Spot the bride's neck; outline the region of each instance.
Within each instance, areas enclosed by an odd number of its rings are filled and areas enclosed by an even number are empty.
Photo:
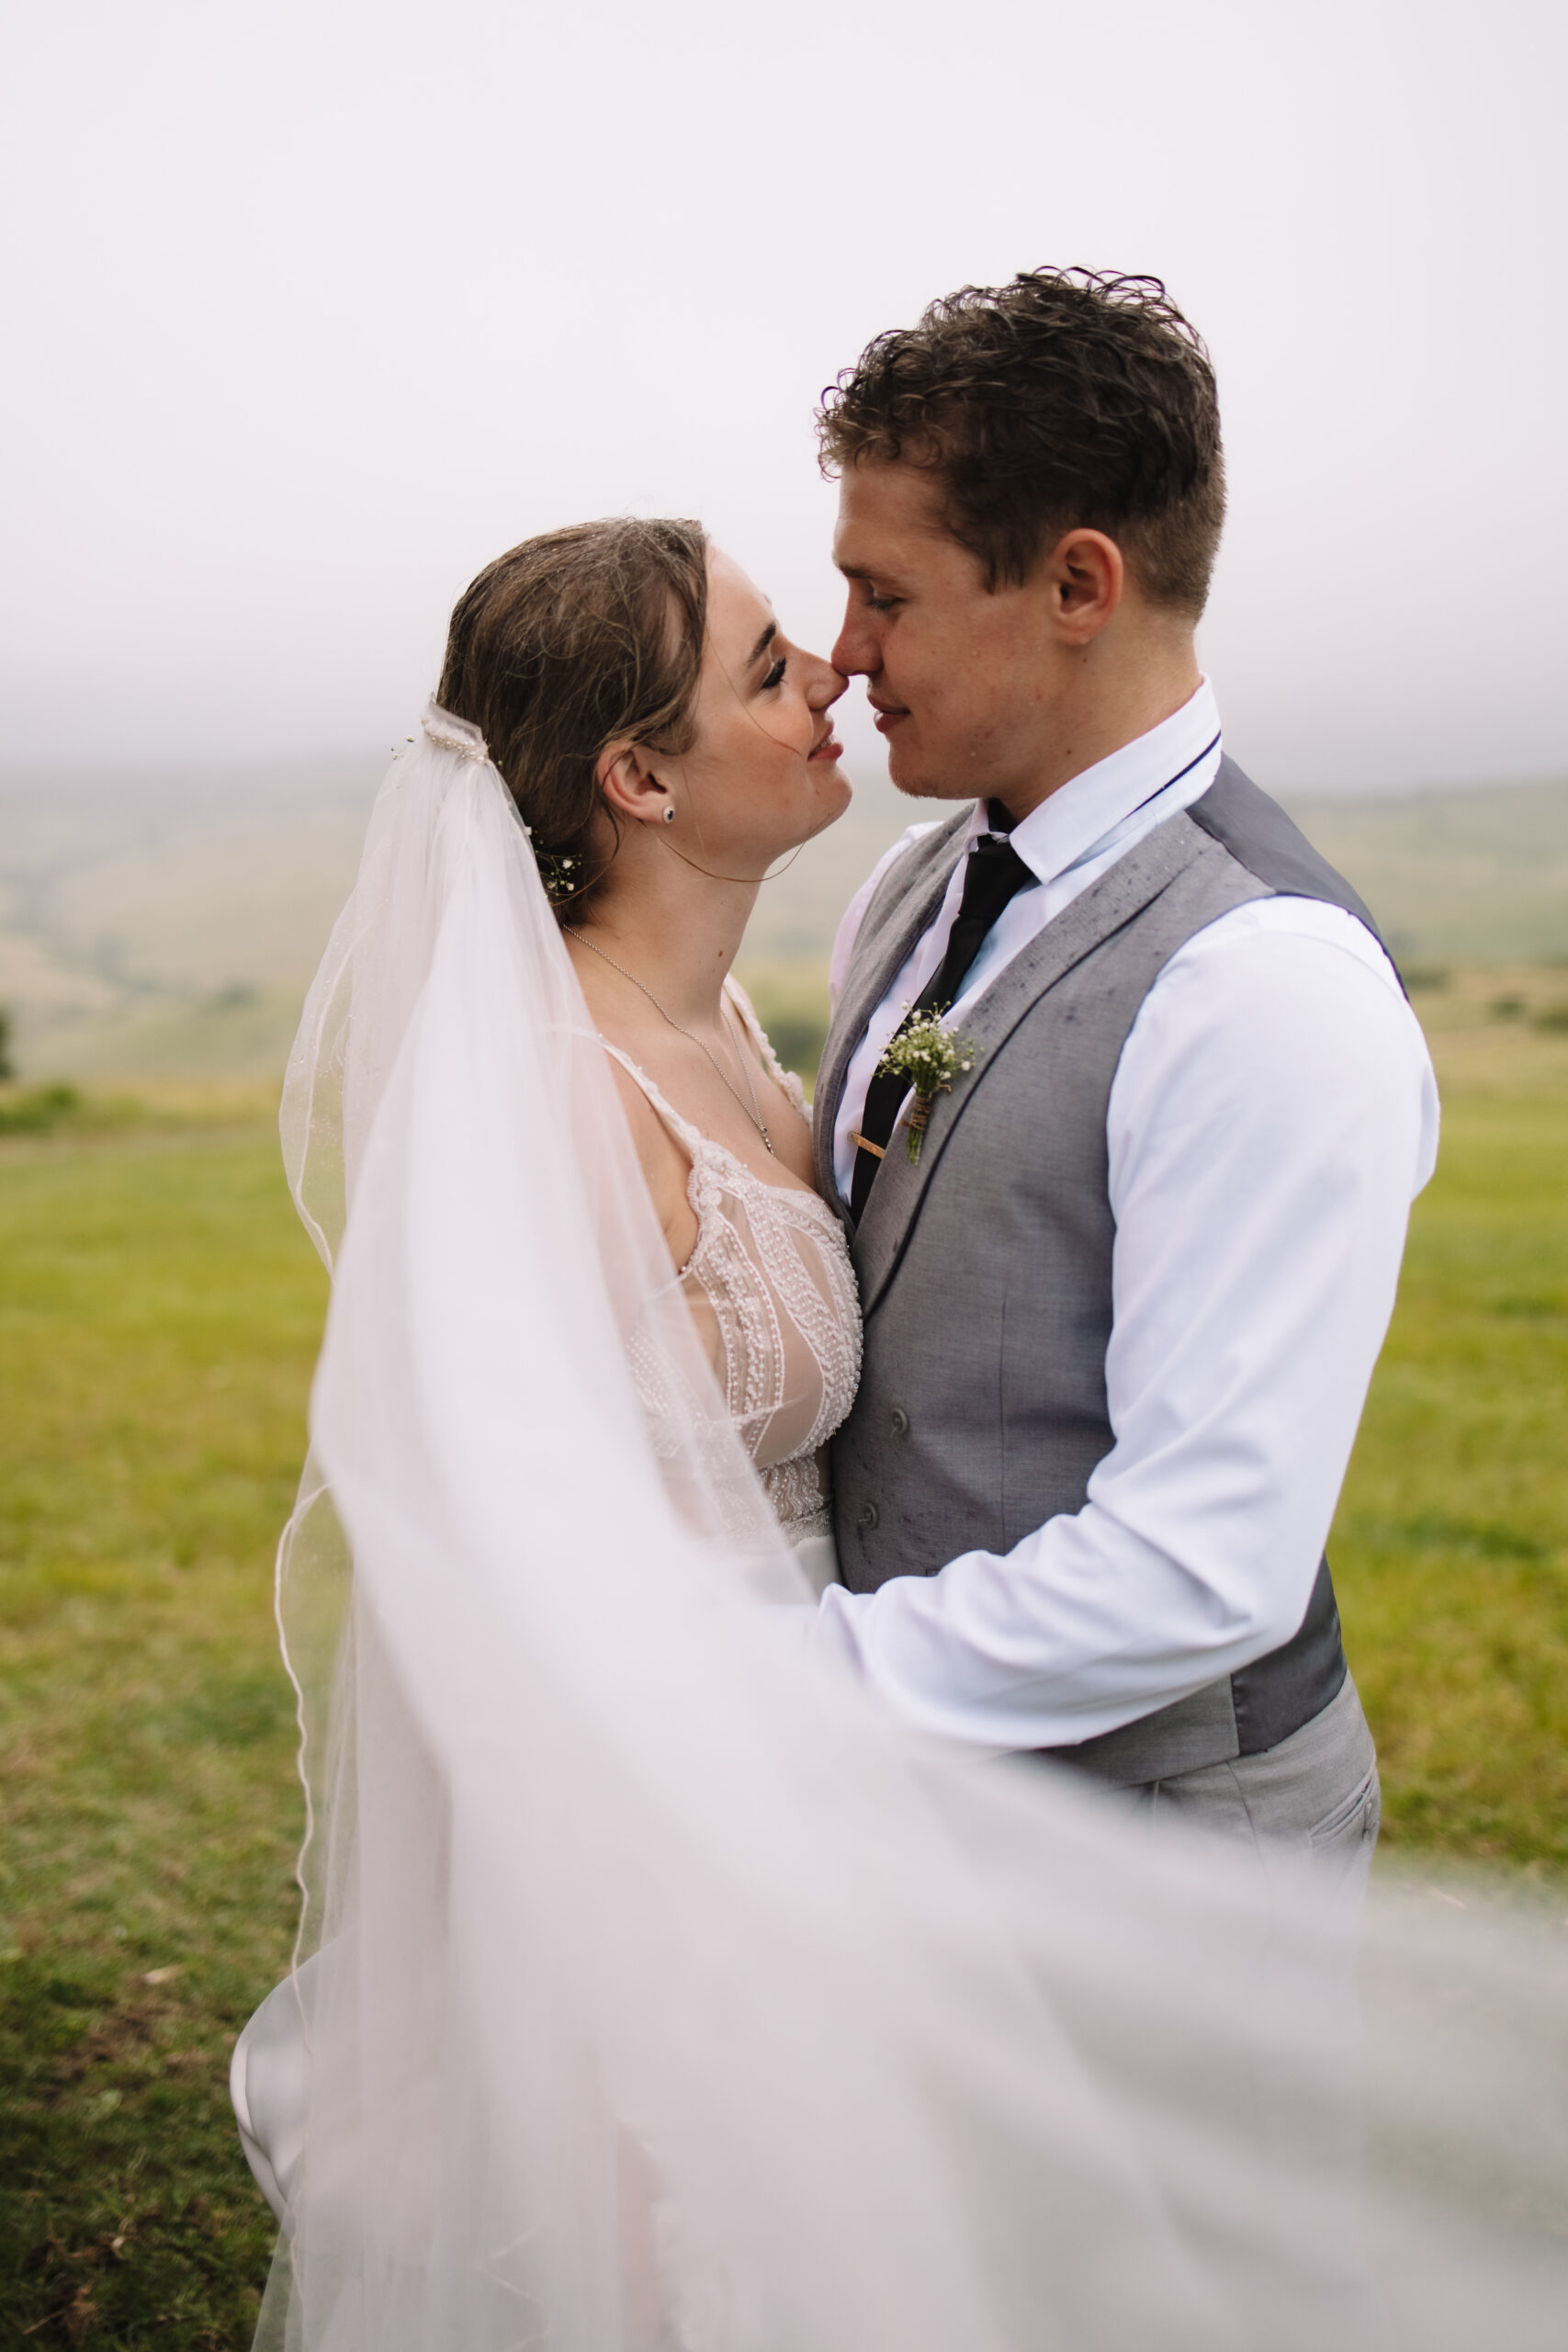
[[[695,870],[663,842],[637,842],[632,856],[618,855],[611,876],[574,930],[649,991],[666,1013],[684,1027],[718,1022],[724,982],[732,967],[761,884],[719,880]]]

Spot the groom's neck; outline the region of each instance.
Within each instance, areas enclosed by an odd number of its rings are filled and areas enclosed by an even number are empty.
[[[1108,631],[1061,662],[1042,684],[1040,721],[1027,768],[995,792],[1017,823],[1061,787],[1172,717],[1189,701],[1202,681],[1191,628],[1163,621],[1120,636]]]

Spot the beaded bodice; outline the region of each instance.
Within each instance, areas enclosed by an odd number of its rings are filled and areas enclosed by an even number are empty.
[[[815,1192],[769,1182],[678,1114],[649,1078],[618,1048],[608,1046],[690,1160],[688,1197],[697,1222],[697,1238],[679,1280],[741,1436],[785,1534],[793,1544],[831,1532],[824,1449],[852,1405],[861,1366],[861,1324],[855,1279],[840,1221]],[[782,1070],[742,989],[728,982],[728,1000],[781,1084],[807,1116],[799,1079]]]

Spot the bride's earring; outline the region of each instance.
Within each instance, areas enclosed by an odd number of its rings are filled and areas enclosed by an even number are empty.
[[[662,813],[662,820],[667,824],[674,821],[676,813],[672,805],[667,805]]]

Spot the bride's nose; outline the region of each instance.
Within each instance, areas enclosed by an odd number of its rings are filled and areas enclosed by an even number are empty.
[[[849,679],[825,661],[818,660],[814,665],[815,673],[807,690],[807,701],[812,711],[819,713],[830,707],[846,692]]]

